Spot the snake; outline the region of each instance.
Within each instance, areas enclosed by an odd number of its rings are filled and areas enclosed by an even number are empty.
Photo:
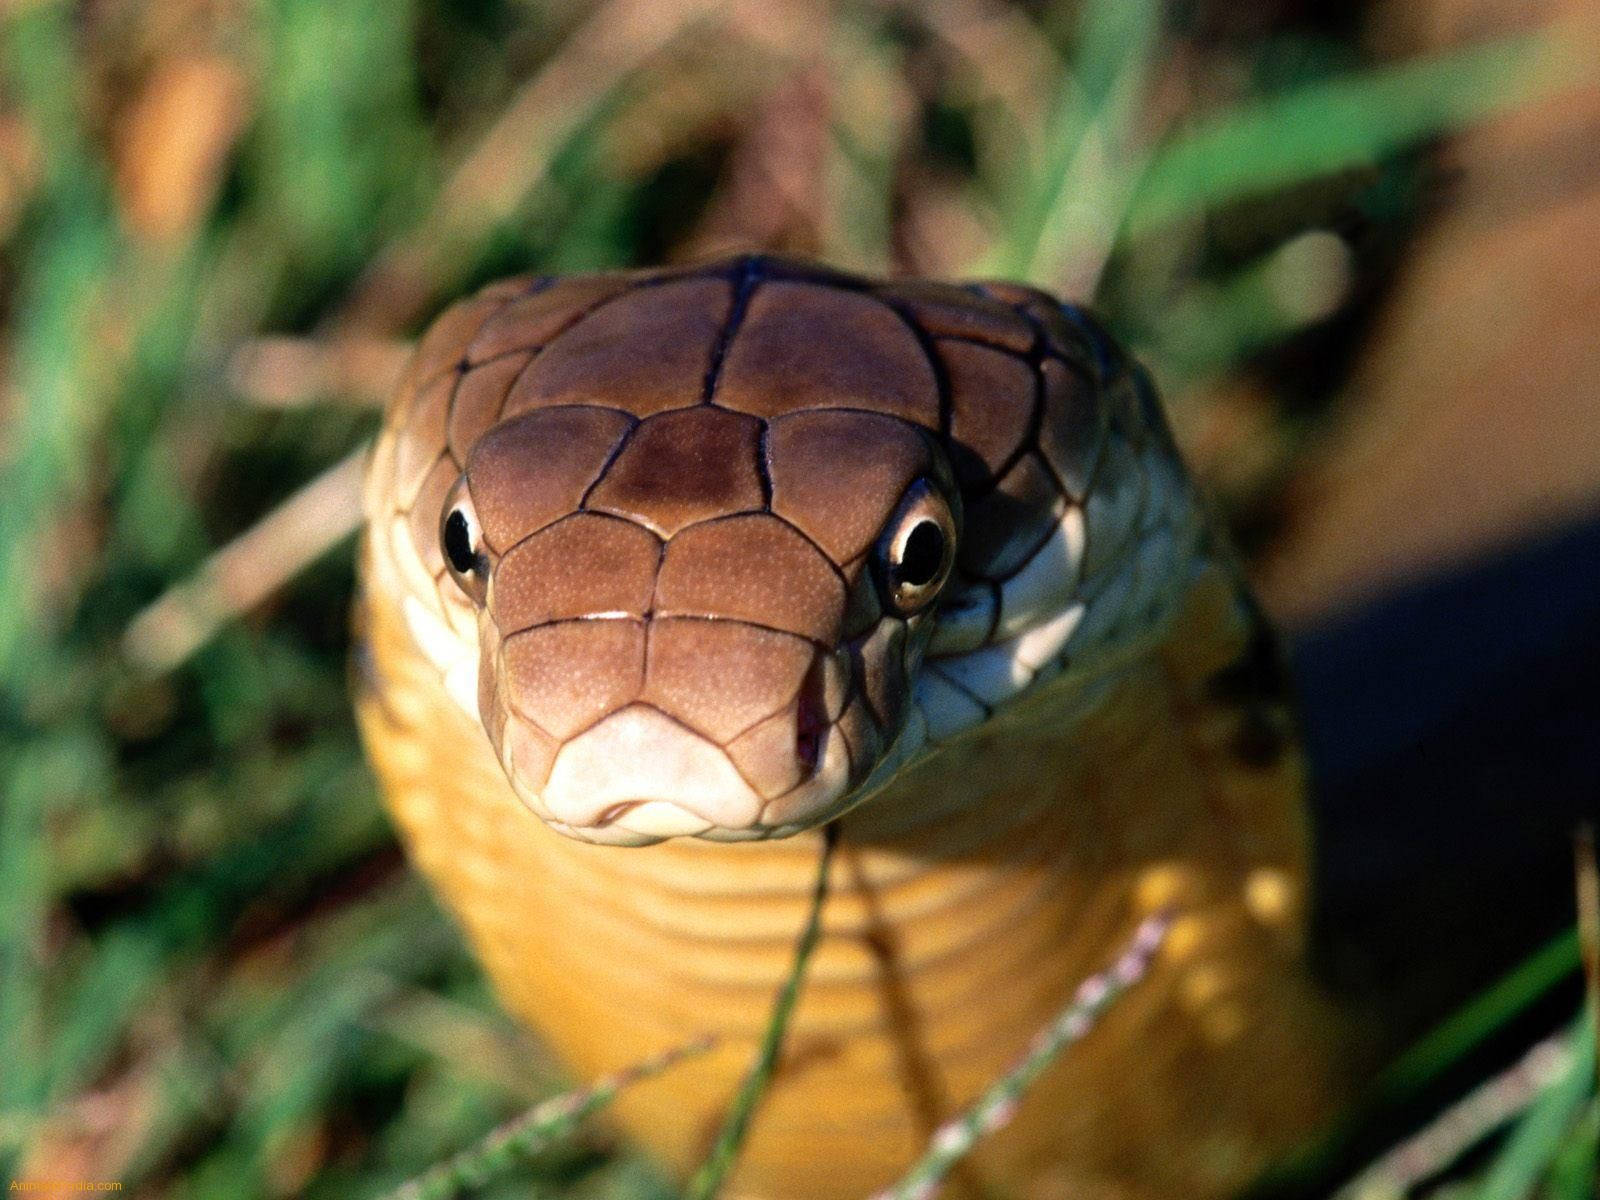
[[[798,259],[747,255],[662,269],[509,278],[455,303],[430,325],[387,406],[366,474],[355,630],[357,723],[408,854],[459,922],[500,998],[579,1078],[595,1079],[708,1033],[716,1048],[624,1093],[612,1118],[682,1179],[711,1145],[762,1035],[806,916],[824,837],[836,836],[819,941],[772,1084],[758,1106],[728,1194],[749,1197],[861,1197],[896,1180],[945,1121],[978,1097],[1154,912],[1172,919],[1149,975],[1040,1077],[952,1180],[953,1195],[1130,1199],[1230,1196],[1326,1123],[1360,1075],[1357,1033],[1318,983],[1306,946],[1310,843],[1301,739],[1276,641],[1176,445],[1150,377],[1087,310],[1024,284],[869,278]]]

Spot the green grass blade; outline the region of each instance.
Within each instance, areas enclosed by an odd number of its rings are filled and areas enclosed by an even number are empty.
[[[1459,1059],[1575,970],[1579,961],[1576,929],[1558,935],[1507,975],[1431,1031],[1385,1071],[1377,1091],[1392,1099],[1403,1097]]]
[[[1600,1100],[1592,1100],[1554,1156],[1546,1181],[1546,1200],[1592,1200],[1597,1182],[1600,1178],[1600,1163],[1597,1159],[1597,1151],[1600,1147]]]
[[[945,1178],[982,1138],[1007,1124],[1028,1088],[1054,1062],[1061,1052],[1087,1035],[1116,1000],[1145,976],[1170,927],[1172,915],[1163,911],[1143,920],[1125,950],[1111,966],[1081,983],[1068,1006],[1046,1027],[1037,1034],[1017,1065],[992,1084],[967,1110],[937,1129],[926,1151],[898,1183],[876,1194],[872,1200],[931,1200]]]
[[[1171,141],[1153,157],[1129,209],[1124,236],[1138,236],[1173,221],[1246,196],[1352,167],[1429,137],[1476,121],[1546,90],[1570,76],[1563,57],[1553,53],[1551,37],[1542,33],[1512,38],[1305,87],[1214,118]]]
[[[779,992],[759,1051],[732,1105],[710,1154],[691,1180],[685,1192],[689,1200],[712,1200],[718,1193],[741,1148],[756,1107],[775,1070],[789,1022],[797,1002],[810,959],[821,935],[822,915],[828,891],[829,872],[839,833],[838,824],[825,826],[817,876],[807,920],[797,943],[790,975]]]
[[[1158,0],[1095,0],[1084,13],[1077,73],[1066,78],[1057,97],[1046,139],[1046,157],[1024,187],[1022,200],[1009,224],[1009,233],[980,271],[1048,284],[1058,278],[1065,266],[1088,244],[1088,253],[1119,225],[1129,168],[1128,129],[1144,95],[1159,41],[1163,4]]]
[[[667,1069],[684,1058],[708,1049],[711,1043],[705,1039],[662,1054],[638,1066],[612,1076],[588,1088],[575,1090],[540,1103],[527,1113],[498,1128],[474,1146],[388,1194],[383,1200],[448,1200],[465,1189],[481,1187],[501,1175],[519,1161],[535,1155],[576,1128],[583,1120],[605,1106],[627,1085]]]

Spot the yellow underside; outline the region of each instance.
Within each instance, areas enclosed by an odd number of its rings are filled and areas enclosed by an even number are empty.
[[[1085,1199],[1226,1196],[1314,1131],[1345,1099],[1354,1071],[1345,1028],[1308,980],[1302,956],[1306,854],[1301,760],[1293,749],[1270,768],[1245,767],[1232,754],[1237,714],[1207,699],[1205,680],[1239,654],[1250,631],[1232,590],[1218,569],[1197,584],[1163,647],[1128,670],[1102,702],[1067,728],[1061,702],[1039,701],[928,759],[844,820],[824,929],[775,1085],[763,1102],[733,1184],[737,1195],[859,1198],[899,1176],[935,1126],[1001,1074],[1086,977],[1113,960],[1145,913],[1171,904],[1180,914],[1150,974],[1040,1080],[1009,1127],[986,1143],[957,1180],[966,1195]],[[692,1170],[711,1140],[766,1022],[806,910],[820,844],[816,834],[752,845],[676,841],[647,849],[596,848],[552,834],[513,797],[480,727],[447,698],[432,669],[414,650],[394,604],[369,596],[367,621],[382,695],[360,698],[360,723],[390,807],[415,861],[460,919],[506,1006],[536,1028],[584,1080],[624,1067],[706,1032],[720,1035],[719,1049],[627,1092],[614,1108],[620,1123],[680,1175]]]

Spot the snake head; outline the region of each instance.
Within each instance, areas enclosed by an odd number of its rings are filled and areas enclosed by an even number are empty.
[[[417,639],[463,705],[473,708],[516,795],[555,830],[589,841],[636,844],[682,835],[728,840],[786,835],[832,819],[936,739],[980,723],[1060,654],[1084,609],[1073,606],[1084,553],[1086,486],[1114,422],[1095,377],[1093,337],[1076,334],[1043,296],[1020,289],[1002,297],[945,285],[882,285],[766,259],[745,259],[671,274],[594,276],[505,287],[450,310],[429,333],[391,414],[367,490],[375,527],[397,529],[398,559],[417,561],[405,603]]]
[[[677,835],[766,836],[815,824],[840,810],[899,733],[938,599],[953,570],[960,533],[960,497],[935,440],[914,426],[872,412],[795,412],[769,420],[702,404],[635,419],[607,406],[560,406],[537,409],[496,424],[475,445],[442,510],[441,549],[453,581],[479,613],[479,716],[517,793],[552,826],[590,840],[633,841]]]

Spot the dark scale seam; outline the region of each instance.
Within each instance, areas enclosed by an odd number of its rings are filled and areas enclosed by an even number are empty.
[[[417,386],[419,392],[424,387],[442,377],[447,371],[452,369],[464,374],[470,367],[465,356],[465,347],[461,356],[453,363],[420,380]],[[491,312],[485,315],[472,332],[472,336],[467,339],[467,346],[481,332],[483,325],[497,316],[504,309],[521,298],[517,293],[501,298]],[[444,313],[442,312],[422,330],[424,336]],[[482,297],[475,296],[461,302],[469,303]],[[418,338],[419,347],[422,338]]]
[[[1048,336],[1032,316],[1016,305],[1003,300],[993,294],[982,282],[970,282],[960,285],[972,295],[1008,309],[1023,320],[1034,334],[1034,341],[1023,356],[1039,356],[1044,345],[1048,343]]]
[[[1045,384],[1042,373],[1042,365],[1046,358],[1055,358],[1071,366],[1071,360],[1048,351],[1049,340],[1047,331],[1033,314],[1017,306],[1009,306],[1034,331],[1035,343],[1026,358],[1032,370],[1034,381],[1034,402],[1027,431],[1018,448],[1001,465],[988,484],[974,493],[973,500],[982,499],[996,490],[1003,479],[1028,453],[1037,453],[1047,475],[1058,490],[1059,498],[1071,502],[1072,495],[1039,447],[1039,436],[1042,429],[1045,407]],[[1096,402],[1101,403],[1104,396],[1096,395]],[[1104,392],[1103,385],[1096,390]]]
[[[1100,422],[1101,427],[1092,463],[1083,485],[1081,496],[1076,494],[1037,443],[1037,431],[1035,437],[1035,449],[1054,483],[1070,504],[1082,506],[1093,488],[1100,465],[1105,456],[1105,444],[1110,428],[1110,422],[1102,398],[1099,402],[1100,414],[1105,419]],[[1059,353],[1047,352],[1040,361],[1040,394],[1041,430],[1045,396],[1042,366],[1044,361],[1054,361],[1061,364],[1068,370],[1083,377],[1090,389],[1097,390],[1099,386],[1095,378],[1085,369],[1085,365]]]
[[[846,589],[846,601],[848,601],[849,580],[845,577],[843,569],[804,529],[775,511],[772,516],[796,533],[822,557],[832,572]],[[728,518],[712,518],[702,524]]]
[[[946,660],[936,659],[929,659],[929,670],[936,674],[949,686],[964,695],[983,711],[986,720],[994,715],[996,708],[963,683],[953,677],[939,667],[939,663]],[[959,655],[951,658],[959,658]]]
[[[718,742],[706,735],[708,741],[725,750],[733,743],[752,731],[757,726],[782,714],[785,709],[797,703],[801,694],[805,689],[805,681],[810,672],[809,667],[800,683],[790,695],[770,711],[752,721],[724,741]],[[750,786],[759,793],[752,782],[746,779]],[[734,767],[742,775],[737,763],[733,763]]]
[[[771,512],[775,487],[772,476],[770,433],[770,422],[764,418],[760,418],[756,463],[762,494],[762,506],[764,511]]]
[[[498,555],[501,560],[536,536],[552,528],[581,514],[612,520],[632,525],[644,530],[659,542],[659,536],[642,524],[627,517],[605,511],[580,509],[568,512],[524,535]]]
[[[448,455],[447,450],[442,449],[437,452],[426,468],[421,474],[422,482],[413,498],[403,505],[395,505],[394,509],[397,514],[404,517],[409,517],[414,510],[417,503],[421,498],[423,488],[425,488],[427,479],[437,467]]]
[[[643,616],[632,614],[626,614],[619,616],[602,616],[587,615],[553,618],[534,622],[507,633],[500,634],[501,642],[504,645],[523,635],[556,626],[604,621],[643,626],[649,623]]]
[[[1116,374],[1114,356],[1117,349],[1108,337],[1080,306],[1057,300],[1057,307],[1067,321],[1077,330],[1090,353],[1097,375],[1097,382],[1103,386]]]
[[[854,690],[852,701],[859,700],[869,719],[876,728],[880,738],[885,738],[889,724],[877,711],[873,703],[869,688],[863,685]],[[852,644],[849,649],[853,680],[866,680],[868,675],[861,644]],[[884,619],[898,619],[885,615]],[[849,706],[847,702],[846,712]]]
[[[1002,575],[986,578],[999,586],[1011,581],[1027,567],[1050,540],[1057,535],[1062,520],[1072,504],[1069,496],[1058,497],[1059,512],[1047,532],[1042,535],[1016,567]],[[1053,505],[1052,512],[1057,507]]]
[[[689,621],[705,623],[723,623],[737,625],[795,639],[806,643],[819,651],[826,653],[830,648],[826,641],[787,629],[744,618],[713,614],[683,612],[679,613],[658,611],[650,614],[650,619],[664,622],[679,621]],[[587,618],[569,618],[574,619],[591,619]]]
[[[761,253],[743,255],[734,260],[742,266],[747,265],[758,272],[762,279],[777,282],[790,282],[822,287],[853,293],[870,292],[879,285],[873,280],[863,276],[817,264],[805,263]]]
[[[616,515],[651,531],[664,543],[669,542],[681,534],[699,526],[716,523],[735,518],[769,515],[770,510],[762,507],[717,512],[711,515],[688,521],[665,537],[657,529],[634,516],[612,513],[605,509],[590,509],[586,511],[608,515]]]
[[[1027,349],[1019,351],[1009,346],[988,339],[980,335],[955,332],[929,333],[930,338],[937,342],[949,341],[977,346],[1025,362],[1032,361],[1037,354],[1037,345],[1032,345]]]
[[[473,363],[466,370],[473,371],[502,361],[506,359],[534,353],[543,346],[527,345],[506,350]]]
[[[800,537],[820,555],[831,571],[848,590],[849,582],[842,569],[814,539],[797,525],[780,514],[766,510],[743,510],[733,513],[723,513],[696,521],[684,526],[674,534],[674,538],[687,530],[738,518],[762,515],[770,515]],[[606,513],[620,520],[626,520],[643,528],[649,528],[629,518]],[[669,544],[672,539],[664,539],[663,546]],[[584,510],[594,512],[599,510]],[[653,535],[655,530],[649,530]]]
[[[1043,423],[1045,386],[1040,362],[1030,358],[1029,363],[1033,385],[1032,403],[1026,428],[1017,448],[1006,457],[993,474],[992,481],[975,493],[975,499],[993,492],[1010,472],[1028,455],[1039,450],[1039,437]],[[1055,474],[1047,459],[1040,452],[1039,457],[1052,481],[1064,495],[1070,495]]]
[[[747,731],[748,729],[725,742],[718,742],[705,733],[698,734],[702,739],[716,746],[723,754],[726,760],[745,785],[761,801],[756,814],[759,821],[761,811],[773,800],[765,796],[761,789],[746,775],[744,770],[729,752],[729,746]]]
[[[939,432],[897,412],[880,409],[865,408],[858,405],[844,404],[822,404],[807,406],[783,412],[770,419],[776,420],[788,418],[800,414],[809,414],[827,412],[841,412],[865,415],[877,418],[892,420],[935,437],[939,437]]]
[[[661,539],[659,543],[657,560],[651,586],[651,593],[646,605],[646,610],[644,616],[647,626],[655,616],[658,597],[660,576],[664,565],[670,539]],[[647,653],[649,642],[649,635],[647,627],[646,635]]]
[[[454,449],[450,444],[450,431],[459,390],[462,381],[469,372],[518,354],[529,353],[529,363],[537,353],[537,349],[509,351],[482,361],[471,368],[462,367],[455,387],[452,391],[447,413],[445,428],[446,446],[454,460]],[[494,415],[484,432],[499,424],[511,391],[529,364],[525,363],[521,369],[508,381],[506,388],[496,405]],[[470,457],[474,444],[465,448],[465,458],[458,461],[461,468],[465,470],[465,459]]]
[[[632,438],[642,423],[636,420],[626,431],[608,455],[595,478],[585,489],[580,498],[576,511],[585,511],[593,492],[606,477],[611,467],[630,443]]]
[[[733,278],[733,295],[727,318],[712,348],[703,387],[701,403],[712,404],[723,366],[734,337],[745,316],[751,296],[764,277],[762,260],[757,256],[746,256],[738,261],[737,273]]]
[[[693,277],[693,272],[631,281],[614,293],[572,314],[571,318],[550,334],[543,343],[535,347],[527,347],[515,352],[527,352],[531,355],[529,361],[511,382],[495,413],[494,424],[502,419],[510,393],[550,346],[596,312],[610,304],[632,295],[639,290],[660,286]]]
[[[641,706],[651,709],[668,720],[721,750],[726,751],[729,745],[752,730],[756,726],[781,713],[799,694],[799,689],[787,700],[741,729],[726,741],[718,741],[708,733],[695,728],[680,717],[668,712],[652,701],[641,699],[642,694],[648,683],[651,646],[651,630],[648,622],[645,622],[645,635],[646,641],[640,677],[639,695],[623,707]],[[610,716],[621,710],[617,709],[602,716],[579,732],[571,735],[566,741],[574,740],[582,735]],[[513,711],[522,719],[537,726],[537,722],[526,716],[513,705]],[[759,795],[761,791],[746,777],[745,782]],[[743,779],[744,776],[737,763],[733,763],[730,756],[730,763]],[[558,622],[550,622],[544,624],[554,624]]]
[[[874,291],[869,293],[881,304],[895,314],[913,335],[930,367],[936,384],[939,427],[938,434],[945,441],[947,455],[953,419],[953,398],[950,380],[942,359],[939,355],[933,338],[914,316],[898,303]]]
[[[996,347],[1005,353],[1028,364],[1032,371],[1034,392],[1028,427],[1020,444],[983,483],[963,495],[964,504],[976,503],[996,491],[1004,478],[1036,445],[1044,414],[1044,383],[1042,375],[1042,362],[1047,355],[1048,335],[1033,315],[1014,305],[1005,305],[1030,327],[1035,341],[1026,353],[1019,354]],[[996,303],[1004,303],[988,293],[978,284],[967,284],[966,289],[976,295]],[[1045,463],[1053,482],[1059,482]]]
[[[446,407],[444,426],[444,454],[448,456],[458,472],[464,470],[464,461],[456,457],[454,448],[451,444],[450,431],[460,387],[469,369],[463,365],[458,370]]]

